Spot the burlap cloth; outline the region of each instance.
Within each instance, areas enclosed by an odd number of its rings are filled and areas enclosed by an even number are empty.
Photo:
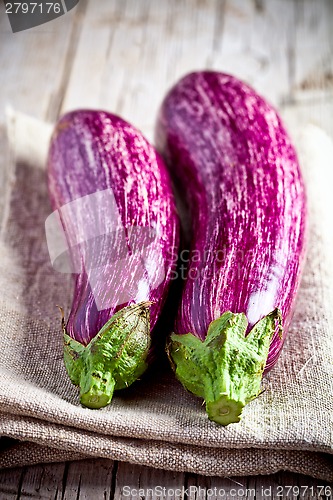
[[[49,129],[44,125],[10,113],[9,130],[11,146],[7,152],[7,167],[0,251],[0,330],[1,346],[0,369],[0,435],[20,440],[14,444],[5,440],[6,445],[0,453],[0,467],[92,457],[104,457],[168,469],[211,475],[240,475],[263,474],[286,470],[307,474],[325,480],[333,480],[333,249],[332,211],[333,205],[333,144],[321,130],[311,126],[304,131],[298,145],[308,188],[310,215],[310,226],[307,262],[295,313],[286,344],[278,363],[264,381],[265,392],[245,408],[242,421],[224,428],[209,421],[199,399],[187,393],[168,370],[159,366],[128,390],[116,394],[111,405],[103,410],[92,410],[81,407],[78,402],[78,392],[68,379],[62,359],[62,338],[57,303],[69,308],[71,293],[71,277],[55,272],[50,264],[44,231],[45,218],[51,213],[46,187],[44,165]]]

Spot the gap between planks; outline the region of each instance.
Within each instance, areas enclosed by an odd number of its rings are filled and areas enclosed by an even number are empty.
[[[195,474],[162,470],[104,459],[91,459],[55,464],[39,465],[4,471],[0,471],[0,500],[22,500],[30,498],[48,500],[121,500],[126,498],[152,500],[222,500],[238,498],[236,500],[254,499],[258,500],[277,499],[284,500],[292,498],[303,500],[317,499],[324,500],[332,500],[323,492],[320,496],[321,487],[333,489],[333,485],[298,474],[282,472],[269,476],[235,477],[224,478],[200,476]],[[296,488],[291,491],[289,487]]]

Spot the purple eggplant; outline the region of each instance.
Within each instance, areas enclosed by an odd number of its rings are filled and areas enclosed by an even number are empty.
[[[292,315],[304,260],[306,233],[306,199],[304,185],[295,150],[277,112],[249,86],[233,76],[211,71],[191,73],[182,79],[168,92],[161,107],[156,130],[157,147],[165,158],[188,207],[191,222],[190,253],[180,307],[168,348],[169,356],[177,377],[187,389],[204,399],[209,418],[223,425],[239,421],[243,407],[259,394],[262,374],[274,366],[279,356]]]
[[[164,304],[175,265],[173,257],[178,247],[178,220],[169,175],[162,159],[137,129],[119,117],[102,111],[78,110],[64,115],[57,124],[51,140],[48,159],[48,186],[53,212],[46,224],[47,234],[55,234],[56,257],[54,266],[76,274],[73,301],[67,323],[63,324],[65,365],[73,383],[80,386],[81,403],[94,409],[110,403],[114,390],[130,386],[147,368],[147,357],[151,349],[151,334]]]

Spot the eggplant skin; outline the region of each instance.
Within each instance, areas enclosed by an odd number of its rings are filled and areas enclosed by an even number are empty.
[[[76,260],[83,265],[76,272],[73,303],[66,326],[66,333],[85,347],[118,310],[142,301],[150,301],[150,331],[152,331],[163,306],[176,263],[172,257],[178,248],[178,219],[168,172],[161,157],[136,128],[118,116],[99,110],[75,110],[64,115],[56,125],[50,144],[48,160],[48,186],[52,209],[61,211],[64,206],[70,207],[72,203],[100,192],[111,193],[116,202],[122,228],[103,239],[90,240],[89,253],[95,255],[94,292],[83,261],[85,248],[78,246]],[[141,234],[140,228],[153,229],[156,236],[154,253],[147,253],[145,264],[162,267],[164,273],[157,287],[152,287],[147,271],[140,283],[136,282],[138,259],[131,259],[127,251],[130,238],[133,245],[133,228],[140,229],[134,244],[146,246],[142,240],[148,233]],[[93,213],[83,210],[78,220],[61,220],[69,248],[76,237],[78,222],[82,225],[81,230],[94,232],[95,225],[111,227],[114,222],[114,214],[106,211],[102,198],[101,204]],[[96,302],[96,294],[102,303],[107,303],[108,307],[100,308]],[[126,302],[119,303],[119,297],[124,296],[132,295]],[[109,258],[110,262],[107,266],[98,265],[98,258],[103,262]],[[125,263],[121,268],[113,263],[122,258]],[[153,262],[156,257],[160,262]]]
[[[190,257],[180,306],[175,324],[175,333],[181,335],[190,333],[202,340],[206,338],[209,325],[228,311],[245,314],[248,321],[247,331],[273,310],[278,309],[282,313],[283,335],[277,327],[271,339],[265,370],[272,368],[279,356],[292,315],[304,260],[306,236],[306,198],[303,180],[295,149],[276,110],[245,83],[230,75],[212,71],[200,71],[186,75],[168,92],[161,106],[156,129],[156,145],[166,160],[178,187],[184,195],[190,212],[191,228]]]

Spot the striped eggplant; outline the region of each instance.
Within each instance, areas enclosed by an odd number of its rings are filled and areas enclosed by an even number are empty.
[[[306,201],[303,181],[295,150],[277,112],[249,86],[232,76],[212,71],[190,73],[182,79],[168,93],[161,107],[156,130],[157,147],[164,156],[186,201],[191,221],[190,252],[182,298],[175,324],[175,330],[167,349],[177,377],[187,389],[205,400],[209,418],[223,425],[239,421],[243,407],[259,394],[262,374],[272,368],[279,356],[291,318],[297,290],[299,286],[305,251]]]
[[[64,115],[56,125],[51,141],[48,158],[48,188],[53,212],[46,222],[48,244],[53,265],[63,272],[75,273],[74,296],[67,324],[63,320],[65,365],[72,382],[80,387],[80,400],[83,405],[93,408],[105,407],[111,400],[114,390],[126,387],[136,380],[146,369],[151,349],[151,334],[163,306],[175,264],[173,257],[178,247],[178,221],[169,176],[162,159],[137,129],[119,117],[103,111],[77,110]]]

